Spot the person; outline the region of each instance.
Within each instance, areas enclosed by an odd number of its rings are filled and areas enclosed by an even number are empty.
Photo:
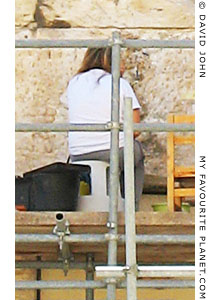
[[[75,124],[100,123],[108,123],[111,119],[111,93],[112,87],[111,64],[111,47],[105,48],[93,48],[87,49],[81,66],[77,73],[69,82],[67,89],[67,95],[69,118],[70,123]],[[69,132],[69,151],[72,162],[83,160],[97,160],[109,162],[110,158],[110,132]],[[135,209],[139,210],[139,201],[143,190],[144,172],[144,156],[141,143],[135,139],[140,134],[134,131],[134,163],[135,185]],[[133,117],[134,123],[140,122],[140,105],[131,86],[122,76],[125,69],[123,61],[120,67],[121,78],[120,79],[120,122],[123,122],[124,97],[131,97],[133,101]],[[119,160],[121,192],[124,197],[124,184],[123,180],[124,164],[123,158],[124,140],[124,132],[119,132]]]

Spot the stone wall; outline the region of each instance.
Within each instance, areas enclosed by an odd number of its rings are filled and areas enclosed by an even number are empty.
[[[190,0],[104,0],[55,0],[16,0],[16,39],[99,39],[110,38],[113,30],[119,30],[123,38],[146,39],[194,39],[194,1]],[[168,113],[194,113],[194,50],[180,49],[143,49],[139,51],[128,49],[121,51],[126,60],[126,71],[124,75],[132,85],[142,106],[141,118],[145,122],[166,122]],[[16,122],[28,123],[43,122],[64,122],[68,120],[64,93],[69,80],[77,70],[83,57],[85,49],[16,49]],[[56,161],[66,161],[68,154],[67,135],[63,133],[16,133],[16,175],[32,169]],[[146,174],[166,175],[166,133],[142,133],[140,138],[143,142],[146,156]],[[178,152],[178,159],[183,161],[183,153],[188,153],[184,159],[184,163],[192,164],[194,157],[192,148]]]

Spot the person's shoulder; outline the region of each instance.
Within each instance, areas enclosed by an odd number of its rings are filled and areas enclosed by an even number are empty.
[[[121,77],[120,80],[120,86],[121,86],[123,90],[128,91],[129,89],[129,92],[131,88],[132,89],[130,84],[126,79]]]
[[[75,74],[69,81],[68,86],[71,86],[72,85],[79,79],[80,75],[81,74]]]
[[[111,74],[102,69],[101,69],[95,68],[97,69],[93,69],[89,71],[90,76],[96,80],[106,79],[111,78]]]

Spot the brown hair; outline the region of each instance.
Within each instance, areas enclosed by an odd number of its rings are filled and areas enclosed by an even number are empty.
[[[81,66],[77,73],[77,74],[85,72],[95,68],[102,69],[110,73],[111,73],[111,47],[106,47],[108,48],[88,48],[83,59],[82,65]]]

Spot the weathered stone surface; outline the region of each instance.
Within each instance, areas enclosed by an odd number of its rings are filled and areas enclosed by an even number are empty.
[[[60,96],[65,89],[71,74],[75,73],[76,68],[79,64],[77,56],[78,52],[74,50],[67,51],[63,50],[40,50],[16,50],[16,122],[31,123],[39,122],[42,123],[61,122],[67,119],[67,110],[60,106]],[[67,135],[63,133],[16,133],[16,173],[18,174],[30,169],[47,164],[56,160],[66,160],[68,155],[67,146]]]
[[[105,28],[113,27],[126,28],[155,27],[160,28],[165,27],[169,28],[174,27],[181,28],[194,27],[194,1],[190,0],[143,0],[139,1],[135,0],[105,0],[92,0],[88,1],[84,0],[62,0],[58,1],[54,0],[40,0],[37,11],[36,19],[40,26],[47,27],[98,27]]]
[[[128,68],[124,75],[131,83],[142,105],[142,120],[145,122],[167,122],[167,117],[168,113],[188,114],[194,114],[194,99],[189,95],[193,95],[194,89],[194,50],[172,49],[164,49],[160,50],[154,49],[147,49],[142,52],[127,50],[127,56]],[[144,144],[146,157],[145,163],[147,172],[151,174],[157,174],[166,175],[166,133],[142,133],[140,137]],[[146,32],[141,34],[141,38],[146,39],[194,39],[194,32],[170,33],[167,31],[159,32]],[[194,161],[194,148],[191,146],[185,147],[184,152],[182,147],[176,151],[177,163],[180,164],[192,165]],[[139,79],[135,78],[136,69],[138,69],[140,74]],[[183,153],[188,153],[188,155],[183,155]],[[143,55],[144,52],[148,55]]]
[[[23,27],[35,22],[34,17],[35,12],[37,3],[37,0],[15,0],[15,26],[18,27]]]
[[[61,28],[78,27],[89,28],[93,27],[106,28],[114,27],[123,28],[194,28],[194,0],[143,0],[139,1],[135,0],[108,0],[104,1],[100,0],[92,0],[88,1],[84,0],[24,0],[16,0],[16,11],[15,13],[16,27],[31,26],[36,26],[35,21],[38,27],[48,27]]]
[[[168,112],[183,113],[193,113],[194,75],[194,50],[162,49],[144,49],[140,51],[123,50],[122,54],[126,60],[126,71],[124,75],[131,83],[142,106],[142,122],[166,122]],[[16,122],[68,122],[67,109],[60,99],[67,86],[69,80],[77,70],[83,57],[85,49],[32,49],[24,50],[16,49]],[[16,175],[32,169],[58,160],[65,161],[68,155],[67,134],[63,133],[16,133]],[[143,142],[146,156],[146,173],[166,176],[166,133],[142,133],[140,138]],[[99,29],[40,29],[33,33],[29,30],[25,30],[17,32],[17,38],[46,38],[53,39],[106,38],[111,36],[112,29],[103,30]],[[159,31],[153,30],[122,30],[122,36],[126,38],[161,39],[194,39],[194,32],[189,30],[163,30]],[[184,158],[185,164],[191,164],[194,157],[193,149],[186,149]],[[183,162],[183,150],[177,154],[178,159]],[[139,76],[136,72],[137,67]]]

